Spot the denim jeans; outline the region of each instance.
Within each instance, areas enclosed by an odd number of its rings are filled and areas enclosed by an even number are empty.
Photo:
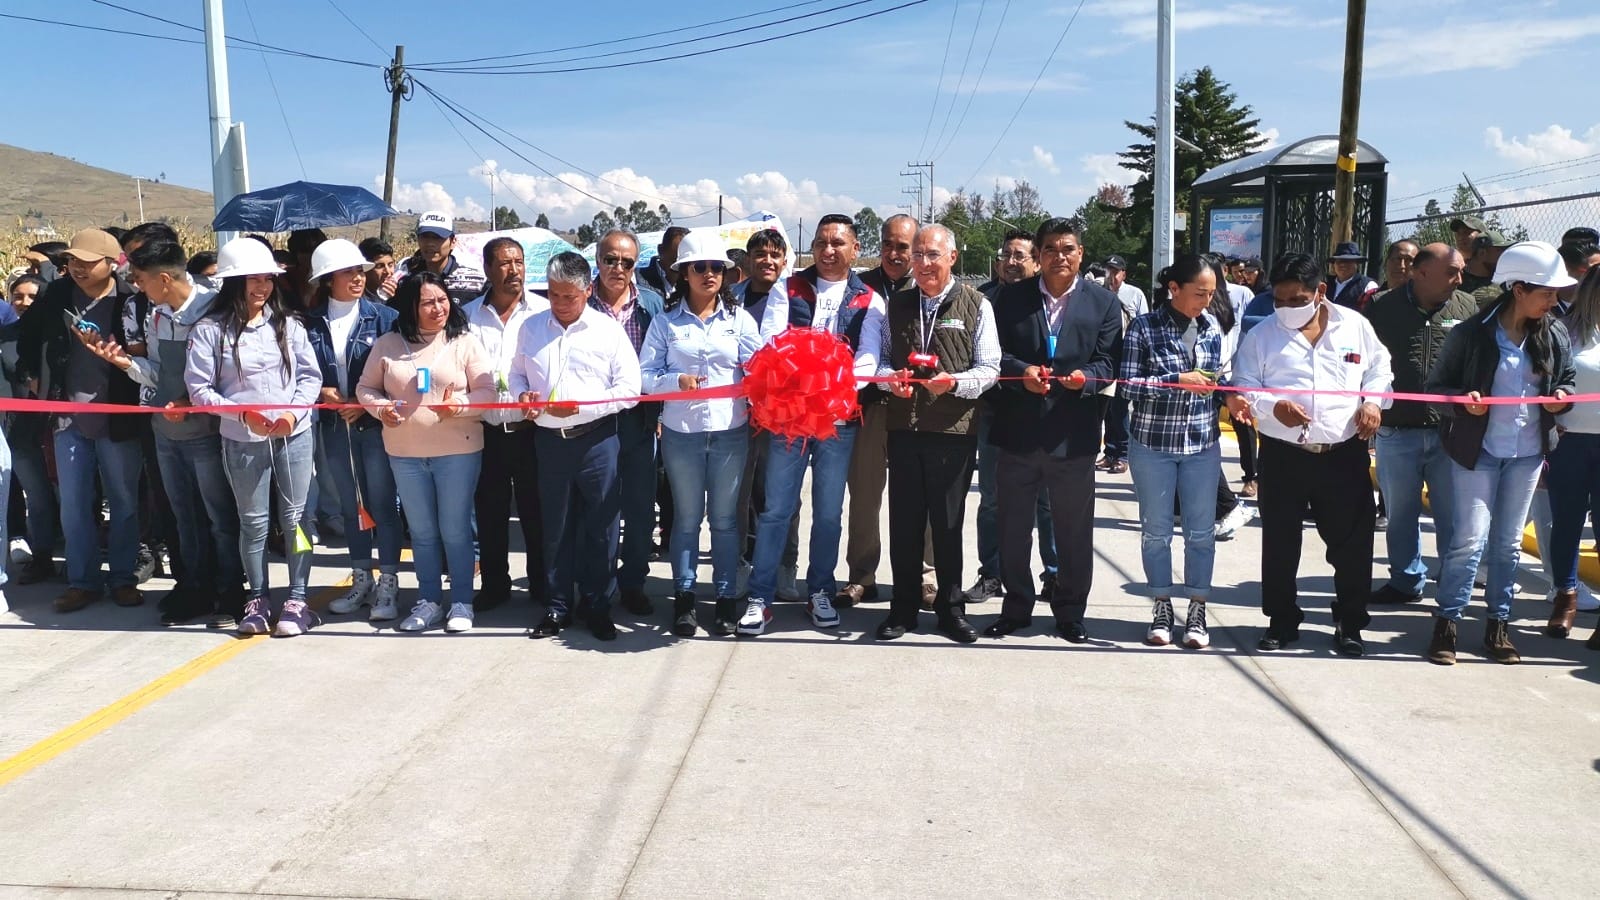
[[[775,594],[777,569],[791,519],[799,505],[800,493],[807,466],[812,468],[812,520],[807,549],[809,563],[806,575],[807,595],[825,591],[831,598],[836,590],[834,572],[838,560],[842,530],[844,496],[854,439],[859,426],[853,423],[839,426],[837,436],[827,440],[808,439],[791,441],[779,435],[771,435],[768,453],[765,489],[766,504],[759,519],[749,587],[751,599],[770,604]]]
[[[1593,514],[1595,524],[1600,526],[1600,434],[1569,431],[1562,435],[1556,448],[1550,452],[1547,480],[1549,513],[1551,524],[1547,543],[1544,535],[1540,535],[1540,551],[1555,590],[1575,590],[1578,585],[1577,573],[1580,542],[1586,520]]]
[[[291,599],[305,599],[313,552],[297,552],[294,531],[301,519],[313,474],[314,437],[311,429],[285,438],[245,442],[222,439],[224,465],[239,513],[239,546],[241,561],[252,595],[269,591],[266,540],[270,523],[273,488],[276,484],[280,521],[285,534]]]
[[[697,433],[680,433],[664,427],[660,439],[661,454],[671,486],[675,510],[670,550],[675,591],[692,591],[695,587],[701,519],[710,520],[713,581],[718,599],[736,597],[736,578],[740,555],[738,527],[738,502],[749,443],[747,426],[732,429]]]
[[[980,405],[977,415],[978,444],[977,455],[977,478],[980,496],[976,516],[979,577],[1001,578],[997,475],[999,450],[988,442],[992,413]],[[1054,528],[1048,494],[1041,490],[1036,505],[1036,525],[1039,535],[1039,555],[1044,574],[1053,576],[1058,570]]]
[[[24,433],[8,432],[7,438],[11,445],[11,455],[13,476],[23,492],[26,504],[27,538],[31,551],[36,559],[51,560],[61,544],[61,515],[56,486],[51,481],[42,444],[37,433],[30,429]],[[14,425],[21,416],[13,415],[10,420]]]
[[[139,540],[138,491],[142,452],[138,440],[114,441],[109,438],[91,439],[82,436],[73,425],[54,435],[56,460],[61,499],[61,525],[66,537],[67,574],[70,587],[94,591],[102,589],[98,521],[98,496],[95,489],[97,472],[110,512],[107,555],[110,571],[109,584],[114,588],[136,584],[135,567]]]
[[[0,497],[9,500],[12,465],[11,453],[4,433],[0,430]],[[0,552],[5,552],[5,556],[0,558],[0,588],[4,587],[8,580],[7,570],[9,562],[9,537],[7,531],[9,515],[0,515]]]
[[[1388,518],[1386,537],[1390,587],[1409,595],[1420,595],[1426,583],[1428,570],[1422,558],[1420,518],[1425,484],[1435,529],[1437,554],[1441,559],[1451,545],[1454,528],[1452,475],[1454,464],[1442,448],[1438,430],[1434,428],[1399,428],[1383,427],[1376,436],[1377,478],[1386,506]]]
[[[451,580],[451,602],[471,606],[474,589],[474,562],[472,518],[476,485],[481,462],[481,452],[432,457],[391,457],[391,464],[411,533],[414,564],[419,586],[419,599],[443,604],[442,578],[443,568],[448,563]]]
[[[344,523],[350,562],[353,569],[370,571],[376,540],[380,570],[386,573],[397,573],[400,559],[402,536],[400,517],[396,504],[397,488],[380,427],[357,429],[337,418],[320,421],[317,426],[321,463],[336,488],[339,513]],[[364,508],[376,525],[372,530],[362,530],[358,510]]]
[[[1220,471],[1220,443],[1215,443],[1198,453],[1180,454],[1152,449],[1135,438],[1130,438],[1128,460],[1139,505],[1141,526],[1141,556],[1150,597],[1172,598],[1173,592],[1171,547],[1174,524],[1174,497],[1186,509],[1211,510],[1215,502]],[[1205,601],[1211,592],[1215,555],[1215,526],[1208,516],[1184,516],[1184,582],[1182,594],[1195,601]]]
[[[157,460],[178,533],[177,553],[182,559],[186,587],[202,594],[222,594],[238,590],[242,574],[239,535],[239,517],[235,500],[224,466],[221,438],[215,434],[182,440],[167,438],[158,432],[153,436]]]
[[[1486,564],[1485,601],[1493,618],[1504,621],[1510,619],[1513,579],[1518,565],[1519,550],[1533,492],[1543,463],[1543,455],[1504,459],[1482,452],[1474,469],[1467,469],[1453,462],[1454,512],[1454,535],[1442,565],[1438,599],[1440,616],[1459,621],[1470,602],[1474,578],[1481,557]]]
[[[617,473],[621,501],[621,536],[619,542],[616,587],[629,589],[642,589],[647,575],[655,528],[656,474],[656,419],[635,410],[627,410],[619,414]]]

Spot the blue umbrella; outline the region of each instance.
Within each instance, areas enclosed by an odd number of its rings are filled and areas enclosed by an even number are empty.
[[[322,184],[299,181],[239,195],[230,200],[216,216],[212,224],[215,231],[287,232],[302,229],[351,225],[397,215],[396,211],[367,189],[354,186]]]

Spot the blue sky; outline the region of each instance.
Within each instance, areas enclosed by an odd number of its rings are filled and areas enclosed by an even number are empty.
[[[933,158],[936,199],[963,186],[982,191],[1026,177],[1053,212],[1070,213],[1103,181],[1130,182],[1114,156],[1131,138],[1121,121],[1148,118],[1154,105],[1154,0],[1086,0],[1010,132],[995,143],[1079,5],[1072,0],[930,0],[920,5],[816,34],[669,63],[585,73],[505,76],[417,73],[446,97],[573,164],[568,166],[506,138],[521,153],[612,206],[638,197],[668,204],[688,224],[713,223],[719,192],[734,215],[765,207],[793,221],[870,205],[887,214],[906,201],[905,163]],[[1467,171],[1493,203],[1600,189],[1600,110],[1582,87],[1597,56],[1600,9],[1592,0],[1370,0],[1361,136],[1391,158],[1391,198],[1454,184]],[[0,140],[120,171],[209,188],[207,102],[202,49],[195,46],[0,19],[7,41],[13,109]],[[405,0],[226,0],[229,34],[321,55],[382,64],[398,42],[412,64],[570,46],[733,17],[781,5],[777,0],[579,4],[493,0],[451,4]],[[1178,0],[1178,70],[1210,65],[1259,114],[1266,135],[1281,142],[1337,130],[1345,0]],[[253,186],[299,179],[376,185],[382,171],[389,103],[376,70],[231,50],[233,117],[246,123]],[[587,221],[601,205],[450,119],[420,91],[402,112],[397,206],[481,214],[490,202],[490,172],[498,170],[497,202],[568,227]],[[5,12],[117,29],[195,35],[84,0],[7,0]],[[200,0],[121,0],[122,5],[198,26]],[[804,25],[893,6],[898,0],[872,0]],[[20,99],[75,95],[97,99],[52,109]],[[848,2],[790,3],[795,16]],[[1495,175],[1592,158],[1501,181]],[[1421,198],[1390,210],[1394,216],[1415,212]]]

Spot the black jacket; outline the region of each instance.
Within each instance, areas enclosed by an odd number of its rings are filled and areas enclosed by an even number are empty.
[[[1446,339],[1452,329],[1476,317],[1479,308],[1471,295],[1457,290],[1430,314],[1418,306],[1409,283],[1399,288],[1377,294],[1364,311],[1379,339],[1389,351],[1394,378],[1393,391],[1404,393],[1423,393],[1429,373],[1437,362]],[[1433,405],[1419,401],[1395,400],[1390,408],[1382,412],[1382,425],[1389,427],[1438,427],[1439,416]]]
[[[1427,380],[1427,392],[1459,397],[1475,390],[1485,397],[1491,395],[1494,376],[1500,357],[1496,336],[1498,314],[1508,300],[1509,294],[1471,320],[1452,329]],[[1489,421],[1489,415],[1471,415],[1456,403],[1438,403],[1433,405],[1441,420],[1441,443],[1449,456],[1465,468],[1473,469],[1482,452]],[[1563,324],[1552,317],[1550,321],[1550,347],[1543,357],[1532,359],[1535,370],[1541,372],[1539,396],[1550,396],[1558,389],[1575,394],[1575,372],[1569,337]],[[1555,414],[1540,406],[1539,410],[1541,445],[1548,453]]]
[[[1058,457],[1093,457],[1100,449],[1101,419],[1095,393],[1117,375],[1122,347],[1122,306],[1115,294],[1080,276],[1067,301],[1053,360],[1049,355],[1040,276],[1003,287],[992,302],[1001,354],[1000,378],[1019,378],[1030,365],[1048,365],[1057,377],[1079,369],[1091,380],[1080,390],[1070,390],[1054,382],[1046,396],[1028,392],[1020,380],[1001,381],[998,388],[988,393],[993,414],[988,442],[1009,452],[1024,453],[1041,450]]]
[[[51,283],[19,322],[16,377],[21,383],[40,377],[47,367],[51,375],[44,400],[60,400],[64,398],[66,369],[75,337],[69,333],[63,314],[71,305],[76,283],[69,276]],[[108,381],[107,402],[111,404],[138,406],[140,401],[140,386],[107,363],[100,363],[113,369]],[[143,415],[111,415],[109,419],[110,436],[115,442],[138,439],[149,423]],[[123,347],[127,344],[122,309],[134,295],[119,279],[109,300],[115,304],[111,336]],[[144,308],[136,312],[136,321],[144,321]]]

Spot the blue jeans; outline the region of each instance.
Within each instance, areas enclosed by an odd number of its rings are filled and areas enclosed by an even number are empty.
[[[710,524],[713,577],[717,598],[734,598],[740,552],[738,526],[739,498],[749,442],[747,427],[743,426],[721,431],[683,434],[663,427],[660,442],[662,457],[672,491],[675,510],[670,550],[675,591],[693,591],[695,585],[701,520],[706,517]]]
[[[61,540],[61,516],[56,487],[51,481],[40,437],[35,429],[29,428],[22,433],[8,432],[7,439],[11,446],[11,464],[13,476],[23,492],[26,503],[27,539],[33,556],[40,560],[51,560],[59,548]],[[22,415],[12,415],[10,422],[15,426]]]
[[[617,472],[620,494],[620,519],[621,535],[618,551],[617,588],[642,589],[647,575],[655,527],[655,505],[657,485],[655,457],[656,447],[656,418],[632,409],[619,414]]]
[[[980,497],[977,509],[977,540],[980,578],[1001,578],[997,475],[999,450],[988,442],[992,413],[981,405],[977,414],[978,445],[977,454],[978,482]],[[1039,535],[1039,556],[1044,573],[1051,576],[1059,570],[1056,550],[1054,528],[1048,494],[1040,490],[1036,507],[1036,525]]]
[[[93,591],[102,589],[98,524],[98,496],[94,487],[97,472],[109,509],[108,558],[112,588],[136,584],[135,568],[139,539],[138,508],[138,488],[142,459],[141,444],[136,440],[117,442],[108,438],[90,439],[82,436],[74,425],[56,432],[54,438],[61,503],[61,524],[66,537],[67,574],[70,587]]]
[[[451,578],[451,602],[471,606],[474,589],[474,560],[472,518],[476,485],[481,462],[480,451],[436,457],[391,457],[391,463],[411,533],[414,565],[418,580],[420,600],[443,604],[442,578],[443,568],[447,562]]]
[[[1562,435],[1557,446],[1549,455],[1547,489],[1551,525],[1547,543],[1541,534],[1539,548],[1554,588],[1558,590],[1576,590],[1578,585],[1577,571],[1580,541],[1586,520],[1593,514],[1595,524],[1600,527],[1600,434],[1568,431]]]
[[[1377,453],[1377,480],[1385,502],[1389,521],[1386,537],[1390,576],[1388,586],[1409,595],[1421,595],[1427,579],[1427,567],[1422,559],[1420,518],[1425,484],[1435,530],[1437,555],[1442,558],[1451,545],[1454,529],[1452,474],[1455,466],[1443,449],[1437,428],[1384,428],[1379,429],[1375,442]]]
[[[10,449],[4,433],[0,430],[0,497],[9,501],[12,464]],[[0,550],[7,555],[0,558],[0,588],[4,587],[8,579],[7,571],[9,560],[9,538],[7,532],[9,515],[0,515]]]
[[[239,548],[242,565],[252,594],[265,594],[269,589],[266,543],[270,523],[272,490],[275,483],[278,493],[280,522],[285,534],[291,599],[305,600],[313,552],[297,552],[294,530],[301,519],[313,474],[314,438],[310,429],[286,438],[247,442],[222,439],[224,465],[239,514]]]
[[[336,417],[330,421],[319,421],[317,427],[323,467],[336,487],[339,512],[343,520],[352,569],[370,570],[376,538],[380,571],[391,574],[398,571],[402,538],[400,518],[396,504],[397,488],[389,457],[384,446],[381,426],[358,430]],[[362,530],[358,511],[363,507],[376,525],[373,530]]]
[[[1220,443],[1215,443],[1198,453],[1180,454],[1153,449],[1130,437],[1128,460],[1139,505],[1141,526],[1141,556],[1150,597],[1171,598],[1173,594],[1171,545],[1174,526],[1174,497],[1185,510],[1213,510],[1220,476]],[[1193,601],[1205,601],[1211,592],[1215,555],[1215,526],[1210,516],[1184,516],[1184,586],[1181,592]]]
[[[834,574],[838,559],[842,530],[844,496],[853,445],[859,424],[839,425],[837,437],[826,440],[807,439],[791,441],[779,435],[770,436],[765,487],[766,504],[759,519],[749,587],[751,599],[770,604],[775,594],[777,568],[788,533],[790,520],[798,508],[801,488],[807,467],[812,467],[811,527],[807,549],[809,561],[806,577],[808,595],[825,591],[831,598],[837,589]]]
[[[1485,599],[1493,618],[1503,621],[1510,619],[1513,579],[1518,565],[1519,551],[1530,502],[1542,467],[1543,455],[1502,459],[1483,452],[1472,470],[1452,462],[1454,495],[1454,536],[1442,565],[1438,600],[1440,617],[1459,621],[1470,602],[1474,578],[1481,557],[1487,565]]]
[[[157,460],[178,533],[178,553],[182,561],[186,588],[205,594],[223,594],[238,590],[242,575],[239,536],[239,517],[235,500],[224,466],[221,438],[215,434],[183,440],[169,439],[156,431],[154,438]]]

